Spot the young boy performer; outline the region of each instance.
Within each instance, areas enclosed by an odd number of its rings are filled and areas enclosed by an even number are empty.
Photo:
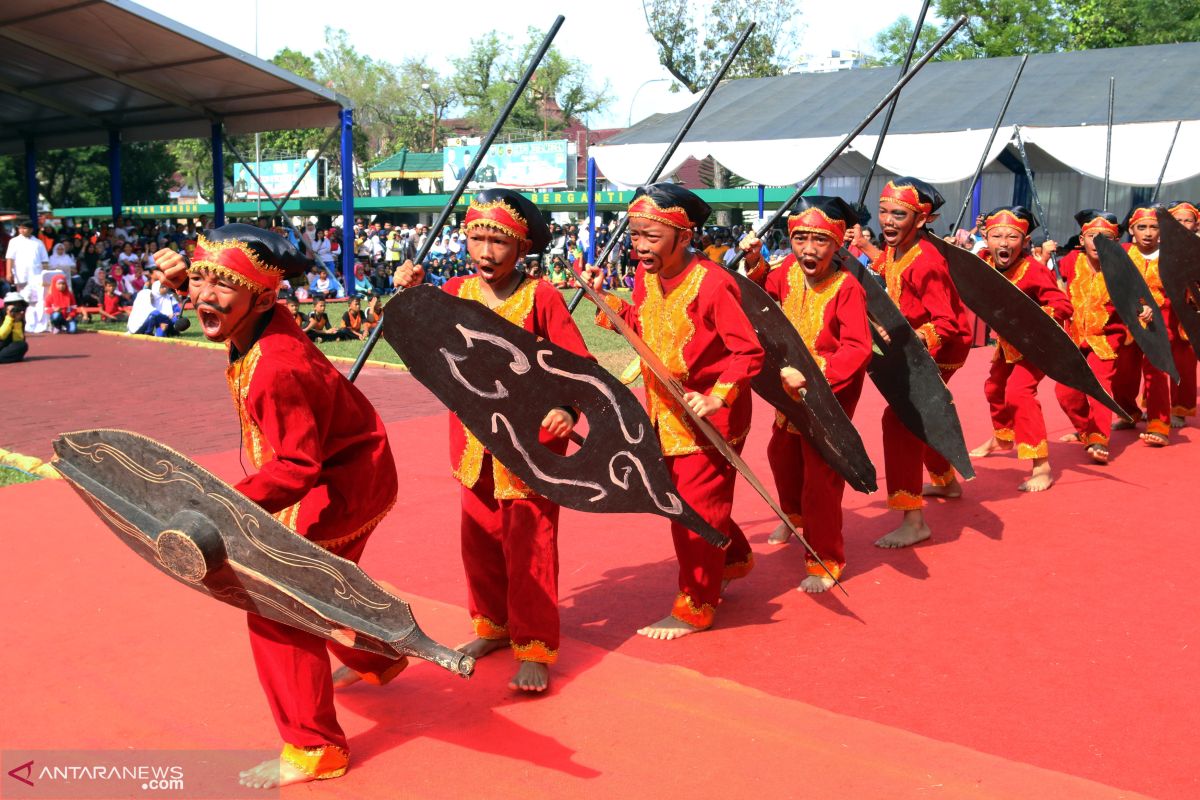
[[[763,352],[752,326],[741,309],[738,287],[726,270],[689,249],[694,229],[704,224],[712,209],[695,194],[674,184],[660,183],[638,188],[628,209],[630,242],[639,262],[631,302],[604,293],[604,301],[621,315],[684,386],[686,402],[697,415],[709,421],[734,448],[742,447],[750,425],[752,406],[749,382],[762,366]],[[724,582],[747,575],[754,564],[749,542],[731,517],[736,470],[695,427],[654,374],[642,365],[649,415],[656,429],[668,469],[683,499],[732,542],[724,553],[677,523],[670,525],[679,567],[679,590],[669,615],[637,632],[652,639],[674,639],[711,627]],[[603,293],[603,275],[594,267],[587,271],[597,292]],[[611,329],[609,318],[598,312],[597,325]]]
[[[836,259],[848,225],[857,224],[858,217],[846,202],[836,197],[811,196],[803,198],[801,208],[787,220],[792,255],[768,273],[755,238],[743,241],[748,275],[779,303],[820,366],[848,417],[852,417],[861,392],[872,346],[864,288],[837,265]],[[845,565],[841,503],[846,481],[824,461],[817,449],[777,411],[768,453],[781,505],[796,528],[803,528],[806,539],[825,566],[806,556],[806,576],[799,588],[810,593],[827,591],[834,583],[825,570],[840,578]],[[797,396],[805,386],[805,379],[798,370],[789,367],[781,370],[781,379],[787,391]],[[786,527],[772,534],[769,543],[784,544],[790,534]]]
[[[1037,492],[1051,488],[1053,481],[1048,456],[1045,421],[1036,393],[1044,374],[1003,339],[998,339],[989,375],[984,387],[990,410],[994,433],[988,441],[970,453],[975,457],[983,457],[997,451],[1013,449],[1015,443],[1018,459],[1031,460],[1031,476],[1017,487],[1020,491]],[[1070,319],[1073,308],[1067,296],[1058,286],[1050,270],[1029,254],[1030,234],[1038,225],[1032,214],[1022,206],[998,207],[985,217],[985,237],[987,248],[979,254],[1062,325]]]
[[[946,383],[963,366],[970,349],[970,324],[945,260],[932,245],[921,241],[923,229],[944,201],[940,194],[925,182],[908,176],[890,180],[879,197],[879,221],[885,248],[875,256],[871,268],[884,277],[888,293],[930,352]],[[947,460],[920,441],[888,407],[883,413],[882,424],[889,508],[903,512],[901,525],[874,543],[883,548],[907,547],[929,538],[931,533],[923,514],[923,496],[961,497],[962,487]],[[869,245],[855,228],[854,243],[870,253]],[[922,463],[931,476],[931,483],[922,488]]]
[[[1082,251],[1074,251],[1058,262],[1073,310],[1070,331],[1103,387],[1111,393],[1114,374],[1122,363],[1140,360],[1140,351],[1129,343],[1129,331],[1115,312],[1100,266],[1095,239],[1102,236],[1117,242],[1120,234],[1118,218],[1110,212],[1094,209],[1083,209],[1074,216],[1081,227],[1080,240]],[[1092,460],[1102,465],[1109,462],[1109,436],[1113,415],[1108,407],[1076,389],[1058,383],[1055,391],[1060,405],[1078,432],[1066,440],[1084,443]]]
[[[470,613],[477,638],[459,649],[477,659],[508,645],[520,665],[509,686],[516,691],[543,692],[548,686],[548,666],[557,660],[559,644],[557,527],[560,507],[535,493],[501,463],[450,413],[450,452],[455,476],[462,485],[461,539]],[[529,253],[541,253],[551,236],[539,210],[519,192],[493,188],[474,195],[465,217],[466,246],[477,274],[450,279],[442,289],[459,297],[482,303],[508,321],[577,354],[591,357],[560,293],[548,282],[528,277],[517,263]],[[576,418],[573,409],[551,409],[541,423],[541,443],[563,455]],[[422,268],[406,261],[395,273],[394,284],[405,288],[419,284],[425,275]]]
[[[1113,378],[1113,397],[1137,421],[1145,417],[1147,424],[1146,431],[1139,436],[1150,447],[1163,447],[1169,445],[1171,392],[1171,381],[1169,375],[1153,366],[1143,353],[1140,358],[1123,365]],[[1125,227],[1133,241],[1123,244],[1135,266],[1144,278],[1154,300],[1162,310],[1170,338],[1173,319],[1158,271],[1159,238],[1160,232],[1155,208],[1149,205],[1134,207],[1126,218]],[[1137,403],[1138,388],[1144,383],[1143,398],[1146,407],[1144,415]],[[1113,425],[1113,429],[1130,429],[1134,424],[1118,419]]]
[[[190,267],[182,255],[166,248],[154,254],[168,284],[187,288],[206,339],[228,345],[229,359],[226,375],[241,428],[244,450],[255,471],[234,487],[291,529],[337,555],[357,562],[370,534],[393,505],[397,491],[396,470],[383,423],[366,398],[339,373],[308,340],[286,309],[277,303],[276,292],[282,278],[303,275],[308,263],[284,237],[249,225],[230,224],[200,235]],[[347,739],[336,719],[327,646],[341,661],[372,682],[385,683],[405,668],[406,659],[395,661],[330,642],[322,637],[249,613],[250,642],[258,673],[284,744],[281,756],[240,774],[243,785],[259,788],[341,776],[348,767]]]
[[[1184,427],[1187,418],[1196,414],[1197,394],[1197,356],[1176,315],[1172,314],[1168,329],[1174,363],[1180,376],[1180,383],[1171,385],[1171,426],[1175,428]],[[1166,204],[1167,211],[1190,232],[1200,235],[1200,209],[1187,201],[1172,201]],[[1200,298],[1195,297],[1194,292],[1188,297],[1194,305],[1200,305]]]

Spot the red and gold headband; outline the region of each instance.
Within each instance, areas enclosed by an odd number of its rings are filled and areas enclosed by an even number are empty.
[[[809,207],[788,218],[788,226],[789,236],[797,231],[822,233],[829,236],[839,243],[843,240],[847,225],[844,220],[831,218],[820,209],[815,207]]]
[[[1150,206],[1135,208],[1130,217],[1128,225],[1131,228],[1139,222],[1144,220],[1153,222],[1157,224],[1157,216],[1154,208]]]
[[[644,194],[631,201],[628,210],[628,217],[646,219],[664,224],[680,230],[692,230],[695,226],[684,209],[678,205],[667,208],[660,207],[649,195]]]
[[[518,239],[528,240],[528,222],[502,199],[482,203],[473,198],[465,216],[464,228],[467,232],[476,227],[489,228]]]
[[[1028,235],[1029,231],[1029,222],[1014,214],[1009,209],[1002,209],[985,218],[984,231],[1001,228],[1010,228],[1019,232],[1023,235]]]
[[[191,268],[213,272],[234,283],[253,290],[277,290],[283,276],[283,270],[265,263],[245,242],[238,240],[211,242],[200,234],[191,261]]]
[[[1200,209],[1199,209],[1191,203],[1184,201],[1168,207],[1168,212],[1173,215],[1177,211],[1183,211],[1191,213],[1197,220],[1200,220]]]
[[[1081,225],[1081,234],[1086,234],[1093,231],[1103,233],[1108,233],[1115,237],[1119,236],[1119,226],[1104,217],[1099,215]]]
[[[932,204],[921,200],[918,190],[910,185],[898,186],[890,180],[885,186],[880,197],[881,201],[888,200],[900,205],[914,212],[928,215],[933,212]]]

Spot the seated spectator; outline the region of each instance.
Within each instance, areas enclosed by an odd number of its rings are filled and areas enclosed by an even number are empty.
[[[128,317],[123,310],[121,298],[115,291],[115,284],[106,280],[103,284],[103,294],[97,304],[101,319],[110,322],[124,321]]]
[[[338,331],[331,327],[328,316],[325,310],[326,305],[324,299],[319,297],[314,299],[313,311],[308,316],[307,322],[302,330],[311,341],[319,343],[329,341],[335,341],[338,337]]]
[[[307,318],[299,309],[299,303],[294,299],[288,299],[286,303],[289,313],[300,328],[303,330],[307,323]]]
[[[51,332],[56,333],[63,331],[73,334],[77,329],[77,319],[79,313],[74,296],[69,287],[65,277],[55,278],[53,285],[46,295],[44,305],[51,324]]]
[[[138,291],[133,288],[131,281],[131,276],[126,274],[124,269],[119,263],[112,265],[111,274],[112,280],[116,286],[117,294],[121,297],[124,304],[129,305]]]
[[[337,338],[341,340],[363,340],[366,336],[365,316],[361,308],[360,298],[356,297],[351,297],[348,302],[348,308],[341,318],[343,326],[338,332]]]
[[[370,295],[367,299],[367,307],[365,311],[366,320],[365,323],[365,330],[369,333],[373,327],[381,322],[382,316],[382,301],[379,295]]]
[[[181,318],[179,305],[171,288],[161,281],[161,274],[156,274],[152,283],[138,292],[128,317],[127,330],[130,334],[163,337],[173,336],[187,328],[186,321]]]
[[[28,350],[28,344],[25,335],[25,315],[27,304],[23,296],[19,292],[11,291],[4,296],[3,315],[0,319],[0,363],[15,363],[23,360]]]
[[[101,269],[97,268],[85,283],[82,291],[80,297],[81,304],[87,306],[100,306],[105,293],[105,283],[111,284]]]
[[[370,294],[374,288],[371,281],[367,278],[364,265],[361,262],[355,263],[354,272],[355,281],[354,286],[354,295],[363,296]]]
[[[125,241],[117,257],[117,263],[126,270],[133,264],[141,262],[141,257],[135,253],[133,244],[129,241]]]

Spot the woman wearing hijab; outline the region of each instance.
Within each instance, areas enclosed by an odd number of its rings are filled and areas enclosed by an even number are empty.
[[[45,310],[50,322],[52,332],[57,333],[64,330],[68,333],[75,333],[77,328],[77,318],[79,313],[74,296],[67,284],[67,277],[56,277],[50,290],[47,294],[45,300]]]

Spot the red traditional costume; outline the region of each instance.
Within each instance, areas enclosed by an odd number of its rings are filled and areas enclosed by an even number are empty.
[[[686,390],[722,399],[724,406],[705,418],[739,452],[749,430],[752,408],[750,380],[762,366],[763,352],[754,330],[741,308],[737,284],[724,268],[694,253],[682,271],[668,280],[637,267],[631,305],[610,294],[605,298],[665,364]],[[670,527],[679,565],[679,591],[671,613],[675,618],[701,630],[711,626],[720,595],[722,580],[743,577],[753,568],[753,556],[747,539],[731,516],[736,470],[694,426],[647,366],[643,366],[648,412],[657,432],[667,466],[682,498],[713,526],[730,538],[731,544],[724,553],[674,521]],[[675,201],[675,193],[687,191],[666,183],[640,188],[629,208],[629,216],[659,222],[681,230],[690,230],[708,216],[708,206],[689,192],[687,200],[704,207],[690,214]],[[602,327],[613,329],[608,319],[599,311],[595,321]]]
[[[870,267],[884,277],[888,293],[909,323],[925,342],[946,383],[964,364],[970,349],[971,328],[965,309],[950,276],[947,263],[937,250],[918,238],[906,253],[897,259],[894,247],[886,246]],[[934,485],[945,485],[953,479],[953,469],[945,458],[921,442],[888,406],[883,413],[882,423],[889,508],[905,511],[923,508],[921,468],[923,463]],[[914,179],[898,178],[885,186],[881,199],[897,203],[916,213],[931,214],[936,208],[928,193],[923,197]]]
[[[1197,371],[1198,365],[1196,353],[1185,332],[1179,323],[1178,314],[1172,313],[1168,328],[1173,359],[1181,382],[1171,385],[1171,416],[1184,418],[1195,415],[1197,408]],[[1192,218],[1200,222],[1200,210],[1194,205],[1185,201],[1172,201],[1166,205],[1168,212],[1174,215],[1191,214]],[[1188,297],[1193,305],[1200,305],[1200,298],[1195,298],[1194,292]]]
[[[1146,433],[1168,438],[1170,431],[1171,395],[1171,381],[1169,376],[1150,362],[1139,350],[1140,358],[1123,361],[1113,380],[1113,397],[1136,421],[1145,418],[1147,424]],[[1134,243],[1123,243],[1129,256],[1145,280],[1154,301],[1161,308],[1173,349],[1175,338],[1171,332],[1176,325],[1158,273],[1158,250],[1146,255]],[[1157,226],[1157,215],[1153,207],[1139,207],[1132,210],[1126,224],[1128,230],[1141,220],[1151,220]],[[1142,399],[1145,405],[1144,415],[1137,401],[1139,387],[1142,387]]]
[[[255,470],[234,487],[290,528],[338,556],[357,562],[369,536],[394,503],[397,492],[396,472],[384,425],[366,397],[347,381],[307,338],[281,304],[264,313],[255,343],[243,354],[230,347],[227,380],[240,422],[244,452]],[[249,613],[248,618],[251,645],[259,677],[285,746],[282,758],[315,778],[329,778],[344,774],[348,763],[347,741],[335,715],[328,648],[339,660],[372,682],[384,683],[405,667],[406,659],[396,661],[337,644],[308,632]],[[251,236],[199,238],[191,268],[220,274],[223,278],[256,291],[275,289],[282,274],[246,241]],[[213,233],[220,234],[250,226],[227,226]]]
[[[1037,398],[1037,388],[1044,374],[1005,340],[998,338],[990,371],[984,387],[996,440],[1003,442],[1016,442],[1018,459],[1048,458],[1048,447],[1045,422],[1040,403]],[[1003,274],[1060,324],[1065,324],[1072,314],[1072,304],[1066,295],[1058,286],[1048,267],[1024,252],[1020,259]],[[996,209],[985,218],[985,225],[988,230],[1000,228],[1014,229],[1026,238],[1034,226],[1031,222],[1032,216],[1020,206]],[[996,266],[991,254],[985,250],[980,254],[989,265]]]
[[[1106,391],[1112,392],[1113,378],[1121,364],[1137,360],[1141,353],[1131,345],[1129,332],[1116,313],[1098,264],[1092,264],[1083,251],[1073,251],[1058,262],[1073,310],[1069,331]],[[1099,445],[1107,450],[1113,414],[1108,407],[1077,389],[1058,383],[1056,390],[1057,399],[1086,446]],[[1099,210],[1087,209],[1076,215],[1082,234],[1105,232],[1116,238],[1119,234],[1118,220],[1114,215]]]
[[[560,507],[532,490],[484,449],[483,445],[451,412],[449,444],[454,476],[462,484],[461,549],[468,586],[468,604],[476,635],[482,639],[509,640],[516,659],[549,664],[556,661],[559,645],[557,530]],[[547,281],[524,277],[516,289],[493,311],[508,321],[579,355],[591,357],[560,293]],[[535,206],[522,196],[503,189],[476,194],[466,215],[465,228],[486,227],[519,239],[533,239],[536,250],[544,247],[549,235]],[[483,303],[482,278],[475,276],[453,278],[444,285],[444,290],[459,297]],[[557,453],[565,454],[567,441],[540,430],[540,443]]]
[[[768,273],[761,269],[752,275],[780,305],[812,353],[848,417],[852,417],[861,393],[872,347],[864,288],[844,271],[836,271],[816,285],[810,286],[796,257],[790,254],[778,267]],[[805,538],[825,566],[806,556],[807,574],[825,577],[827,571],[839,579],[845,566],[841,505],[846,480],[825,462],[818,450],[778,411],[767,450],[781,506],[795,527],[803,528]],[[799,230],[824,233],[840,244],[846,231],[846,219],[827,214],[822,208],[831,198],[805,197],[806,207],[788,219],[789,235]],[[846,218],[854,213],[846,206]]]

